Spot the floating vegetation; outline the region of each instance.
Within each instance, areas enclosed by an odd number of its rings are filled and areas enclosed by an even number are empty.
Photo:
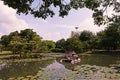
[[[31,75],[29,75],[25,77],[11,77],[7,79],[10,80],[120,80],[120,74],[116,68],[114,67],[115,68],[111,67],[107,67],[92,65],[94,66],[89,65],[85,65],[77,66],[73,69],[75,70],[70,70],[65,68],[65,67],[62,66],[64,65],[57,63],[59,62],[54,61],[56,62],[52,64],[47,66],[46,68],[40,68],[38,72],[35,76]],[[118,66],[116,65],[114,65],[117,66],[118,68],[119,64]]]
[[[105,79],[112,80],[120,80],[120,73],[117,73],[117,70],[115,69],[110,68],[106,67],[99,66],[93,65],[95,66],[86,65],[82,65],[80,66],[76,66],[74,70],[74,71],[66,69],[62,70],[64,69],[60,70],[62,69],[55,69],[49,70],[51,69],[47,70],[41,70],[37,73],[36,78],[39,80],[107,80]]]
[[[85,58],[86,56],[82,56],[81,57],[82,61],[81,62],[77,64],[63,63],[59,63],[60,59],[61,59],[60,55],[57,54],[53,56],[45,54],[42,58],[36,58],[18,59],[9,59],[11,60],[1,59],[0,62],[0,80],[120,80],[120,63],[118,63],[120,60],[120,59],[115,57],[111,59],[111,57],[105,56],[93,56],[91,57],[87,56],[90,58]],[[112,61],[107,61],[110,60]],[[86,65],[89,64],[91,65]],[[57,55],[57,59],[56,57]],[[106,58],[108,59],[105,59]]]

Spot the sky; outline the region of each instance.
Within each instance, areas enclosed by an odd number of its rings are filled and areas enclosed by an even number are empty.
[[[70,37],[71,31],[75,31],[75,27],[79,27],[78,30],[78,31],[82,32],[80,31],[87,30],[92,31],[94,33],[98,32],[105,29],[105,26],[100,26],[99,28],[96,24],[95,26],[92,18],[92,11],[89,10],[84,8],[85,9],[75,10],[71,10],[68,16],[67,16],[63,18],[62,18],[57,15],[52,18],[49,17],[46,19],[45,20],[40,18],[35,18],[31,15],[22,15],[24,14],[18,15],[16,14],[16,10],[15,10],[11,8],[6,5],[5,6],[1,0],[0,2],[0,36],[4,35],[8,35],[9,33],[14,31],[18,31],[30,28],[30,29],[34,29],[32,30],[38,33],[36,34],[39,34],[43,39],[44,40],[51,40],[55,41],[59,40],[63,38],[66,39]]]

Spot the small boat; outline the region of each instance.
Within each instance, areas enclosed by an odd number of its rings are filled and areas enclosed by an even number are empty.
[[[73,51],[71,52],[67,52],[64,57],[64,58],[59,61],[62,62],[69,62],[73,64],[76,63],[80,62],[80,59],[78,55]]]
[[[73,60],[69,59],[61,59],[60,62],[71,62]]]
[[[76,59],[75,60],[73,59],[61,59],[60,62],[69,62],[73,64],[76,63],[80,62],[80,58]]]

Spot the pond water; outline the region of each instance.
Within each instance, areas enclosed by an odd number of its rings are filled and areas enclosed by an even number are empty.
[[[11,77],[16,77],[14,78],[20,77],[24,77],[30,75],[35,76],[37,80],[56,80],[56,78],[62,80],[95,80],[105,80],[101,78],[108,78],[112,80],[120,80],[120,56],[114,56],[104,55],[100,55],[96,54],[98,55],[80,55],[81,61],[81,62],[76,64],[66,63],[60,63],[60,61],[61,57],[57,57],[56,59],[52,59],[40,61],[28,62],[24,62],[14,63],[16,62],[10,63],[4,63],[0,65],[0,79],[6,80]],[[117,67],[113,67],[113,65],[117,65]],[[96,77],[96,72],[99,76]],[[109,75],[105,75],[108,74],[109,72]],[[112,75],[114,73],[115,75]],[[110,76],[111,74],[112,76]]]

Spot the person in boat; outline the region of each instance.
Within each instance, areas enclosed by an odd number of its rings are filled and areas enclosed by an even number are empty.
[[[66,53],[64,57],[65,58],[60,61],[62,62],[65,61],[63,62],[68,62],[75,63],[80,62],[80,59],[77,54],[73,51],[70,51]]]
[[[71,63],[76,63],[80,62],[80,59],[78,55],[74,52],[72,54],[72,59]]]

